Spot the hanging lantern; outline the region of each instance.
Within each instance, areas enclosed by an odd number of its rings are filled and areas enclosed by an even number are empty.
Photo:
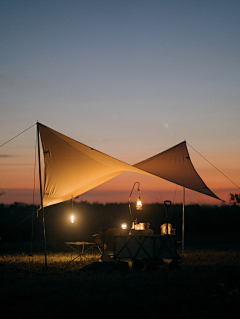
[[[132,221],[134,224],[132,225],[132,229],[134,228],[135,220],[134,222],[132,212],[131,210],[130,199],[136,183],[137,185],[138,183],[138,188],[137,190],[140,194],[141,195],[140,187],[140,183],[139,182],[135,182],[132,189],[128,199],[129,209]],[[137,197],[136,210],[142,210],[142,205],[141,196],[139,196]]]
[[[72,197],[72,202],[71,200],[72,204],[72,214],[70,219],[71,223],[74,223],[75,219],[74,215],[73,214],[73,195]]]
[[[142,210],[142,203],[141,198],[139,195],[137,198],[136,209],[138,210]]]
[[[127,229],[127,224],[126,223],[122,223],[121,227],[123,228],[121,229]]]

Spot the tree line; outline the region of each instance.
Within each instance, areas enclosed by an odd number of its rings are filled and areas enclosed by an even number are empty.
[[[70,201],[45,208],[45,214],[46,236],[48,241],[94,241],[93,235],[97,234],[102,227],[115,228],[120,228],[122,223],[127,223],[128,227],[131,227],[131,219],[128,204],[106,204],[82,202],[74,202],[73,209]],[[42,240],[43,235],[42,212],[39,207],[15,202],[14,204],[8,205],[0,204],[0,236],[2,242],[20,242],[33,240],[34,241]],[[198,205],[189,205],[185,206],[185,234],[198,233],[222,233],[239,231],[238,227],[240,220],[240,208],[237,204],[238,197],[234,197],[233,205],[210,206]],[[150,228],[154,230],[154,235],[160,235],[160,226],[168,220],[176,230],[176,234],[181,236],[182,226],[182,205],[173,205],[167,210],[164,204],[156,203],[151,204],[145,204],[141,211],[136,211],[132,206],[133,219],[137,218],[139,222],[150,222]],[[74,215],[74,223],[71,222],[71,215]]]

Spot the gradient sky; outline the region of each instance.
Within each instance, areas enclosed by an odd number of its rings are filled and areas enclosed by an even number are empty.
[[[1,0],[0,5],[0,133],[0,146],[4,143],[38,121],[74,139],[128,163],[133,164],[165,150],[186,139],[192,161],[199,174],[210,189],[226,201],[230,192],[239,193],[240,179],[240,158],[239,135],[240,111],[240,1],[203,0],[195,1],[112,0],[22,1]],[[0,197],[0,202],[31,201],[32,196],[36,132],[34,127],[0,148],[0,190],[7,193]],[[173,200],[177,185],[159,179],[125,173],[79,198],[97,201],[127,201],[133,184],[137,180],[141,182],[142,195],[146,202]],[[209,203],[220,204],[206,196],[187,191],[186,202]],[[193,150],[190,145],[207,159],[236,184],[231,182]],[[178,201],[182,200],[182,187],[177,187]]]

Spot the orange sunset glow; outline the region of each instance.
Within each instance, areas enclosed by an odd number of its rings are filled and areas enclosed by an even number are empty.
[[[126,172],[81,195],[76,199],[79,201],[84,201],[105,203],[109,202],[118,203],[122,202],[126,203],[133,185],[135,181],[140,181],[143,203],[153,203],[157,202],[162,203],[166,200],[170,200],[175,203],[182,203],[182,187],[173,183],[167,181],[160,178],[136,173]],[[38,166],[38,162],[34,172],[34,157],[30,158],[33,162],[28,164],[17,160],[16,166],[12,157],[10,165],[6,163],[4,169],[1,168],[1,179],[0,190],[6,193],[0,197],[0,202],[10,204],[14,202],[24,202],[30,204],[33,202],[33,193],[35,204],[40,204]],[[225,169],[223,171],[226,176],[224,176],[213,167],[206,168],[196,169],[199,175],[210,189],[221,199],[228,202],[230,193],[237,193],[238,189],[229,179],[239,183],[240,181],[236,180],[236,176],[240,176],[240,170],[234,169]],[[186,204],[196,204],[221,205],[222,202],[205,195],[190,190],[186,190]],[[35,175],[35,189],[34,186],[34,173]],[[44,164],[41,169],[44,171]],[[209,166],[209,162],[204,165]]]

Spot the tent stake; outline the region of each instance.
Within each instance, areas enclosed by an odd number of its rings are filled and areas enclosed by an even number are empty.
[[[184,220],[185,216],[184,217],[185,210],[184,212],[185,208],[185,187],[183,187],[183,205],[182,220],[182,255],[184,255],[184,228],[185,222]]]
[[[44,242],[45,260],[45,266],[47,270],[47,262],[46,245],[46,241],[45,226],[44,209],[43,202],[42,189],[41,174],[41,170],[40,153],[40,149],[39,132],[39,125],[37,121],[37,130],[38,148],[38,153],[39,169],[39,173],[40,191],[41,204],[43,219],[43,226]]]

